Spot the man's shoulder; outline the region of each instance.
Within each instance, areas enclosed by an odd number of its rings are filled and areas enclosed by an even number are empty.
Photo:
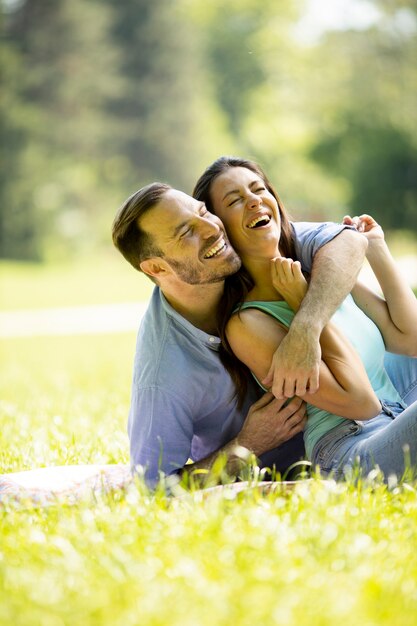
[[[148,306],[143,316],[139,330],[138,336],[142,343],[150,343],[154,347],[163,343],[178,343],[180,347],[202,343],[208,335],[194,326],[189,322],[170,305],[159,288],[155,288]]]
[[[300,260],[305,270],[310,271],[311,262],[316,252],[322,247],[337,237],[343,231],[348,227],[340,223],[332,222],[292,222],[291,224],[293,229],[295,250],[297,259]]]
[[[174,338],[177,326],[170,314],[159,288],[155,288],[148,306],[142,319],[139,329],[137,338],[136,353],[140,355],[140,360],[155,362],[160,354],[162,349],[176,343]]]
[[[148,323],[157,322],[157,316],[165,316],[166,312],[161,298],[161,293],[159,287],[154,287],[151,297],[149,301],[148,306],[143,317],[143,320],[146,320]]]
[[[290,222],[293,232],[296,237],[300,237],[306,234],[310,234],[312,235],[317,234],[328,229],[341,231],[346,227],[343,224],[331,221],[324,221],[320,222],[314,221],[292,221]]]
[[[142,387],[157,387],[180,392],[184,386],[189,388],[192,381],[197,381],[201,385],[208,371],[222,367],[219,359],[213,348],[218,340],[210,336],[193,326],[172,309],[159,290],[155,290],[146,312],[142,320],[137,339],[134,376],[136,385]]]

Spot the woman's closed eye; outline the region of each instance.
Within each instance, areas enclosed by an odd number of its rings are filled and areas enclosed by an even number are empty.
[[[264,186],[260,186],[258,187],[251,192],[259,194],[262,193],[266,191],[266,189]],[[241,196],[238,196],[229,202],[227,206],[230,207],[237,203],[241,198]]]

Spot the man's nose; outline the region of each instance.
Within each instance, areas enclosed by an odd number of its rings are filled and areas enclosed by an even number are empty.
[[[209,238],[213,236],[214,235],[218,235],[220,231],[220,227],[219,224],[211,219],[203,217],[202,220],[201,231],[204,238]]]

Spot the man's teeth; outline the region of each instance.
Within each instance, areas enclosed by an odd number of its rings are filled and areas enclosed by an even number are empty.
[[[210,258],[214,256],[220,252],[220,251],[226,247],[226,242],[222,239],[219,243],[208,251],[204,256],[205,259]]]
[[[260,215],[262,216],[258,216],[251,221],[248,225],[248,228],[253,228],[257,226],[260,222],[264,222],[265,225],[269,223],[271,219],[270,216],[266,215]]]

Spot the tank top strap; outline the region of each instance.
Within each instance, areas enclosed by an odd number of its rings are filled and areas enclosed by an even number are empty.
[[[285,301],[248,301],[240,304],[233,312],[234,313],[249,309],[256,309],[268,314],[284,325],[288,327],[295,315],[293,311]]]

